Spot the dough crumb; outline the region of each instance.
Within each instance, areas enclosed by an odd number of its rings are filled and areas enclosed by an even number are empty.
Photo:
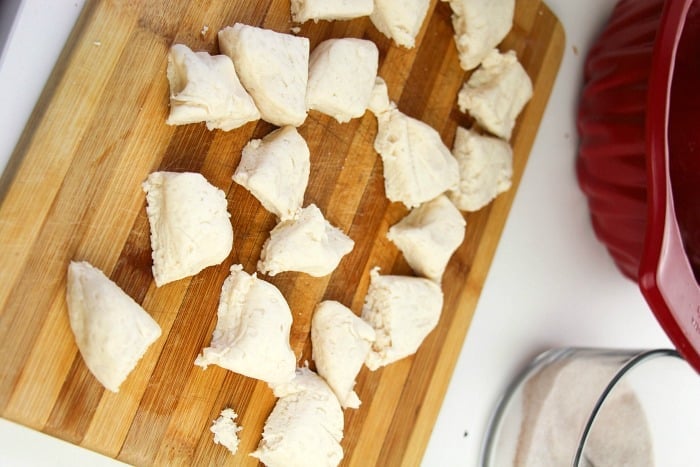
[[[236,424],[235,420],[237,416],[236,412],[231,408],[224,408],[221,412],[219,417],[213,421],[210,430],[214,435],[214,443],[219,444],[225,447],[233,454],[237,452],[239,444],[238,432],[243,428]]]

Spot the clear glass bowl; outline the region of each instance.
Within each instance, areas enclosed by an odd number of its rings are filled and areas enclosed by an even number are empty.
[[[497,406],[489,425],[482,454],[482,467],[561,467],[679,466],[700,465],[700,460],[695,446],[700,435],[700,378],[691,366],[673,349],[641,350],[576,348],[559,348],[542,353],[510,384]]]

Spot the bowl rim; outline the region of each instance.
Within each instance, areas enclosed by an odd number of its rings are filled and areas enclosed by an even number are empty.
[[[586,465],[581,463],[588,438],[599,413],[603,405],[622,379],[632,370],[652,359],[668,357],[685,361],[678,351],[674,349],[659,348],[640,351],[621,366],[610,380],[607,385],[601,393],[592,410],[584,426],[572,463],[573,466]]]
[[[693,0],[666,0],[664,4],[661,19],[654,46],[647,98],[647,109],[645,125],[648,181],[647,206],[647,220],[644,246],[639,268],[638,283],[641,291],[657,320],[679,352],[696,371],[700,372],[700,290],[685,252],[675,214],[670,181],[668,129],[671,91],[676,54],[688,12]]]

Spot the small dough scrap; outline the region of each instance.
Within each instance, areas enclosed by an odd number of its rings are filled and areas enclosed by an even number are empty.
[[[241,81],[254,100],[264,120],[278,126],[292,125],[299,126],[305,121],[307,114],[306,104],[310,43],[307,38],[237,23],[218,32],[219,45],[223,53],[232,59]]]
[[[263,138],[250,141],[243,149],[241,160],[233,176],[233,180],[247,189],[260,201],[263,207],[282,220],[291,219],[302,205],[310,173],[310,153],[307,143],[293,126],[285,126],[274,131]]]
[[[494,49],[483,60],[480,67],[473,72],[458,94],[458,105],[460,110],[465,113],[469,113],[482,126],[489,132],[506,140],[510,139],[517,118],[525,105],[532,97],[533,91],[532,83],[527,73],[520,63],[514,51],[502,53]]]
[[[415,40],[427,15],[430,4],[430,0],[406,0],[402,1],[392,0],[374,0],[374,9],[370,17],[371,21],[378,30],[397,44],[409,49],[415,47]]]
[[[259,272],[272,276],[281,272],[290,271],[302,272],[315,277],[323,277],[333,272],[342,258],[354,248],[354,241],[340,230],[329,223],[316,205],[312,204],[299,210],[293,219],[282,221],[271,231],[270,236],[263,246],[258,267]]]
[[[86,365],[95,378],[108,390],[116,393],[152,343],[156,341],[161,334],[161,328],[147,312],[99,269],[84,261],[71,261],[68,268],[66,296],[70,326],[75,337],[77,346]]]
[[[371,280],[362,311],[362,318],[375,329],[376,337],[366,361],[366,366],[373,371],[415,353],[425,338],[437,326],[443,305],[443,294],[439,285],[428,279],[410,276],[380,275],[377,267],[370,274]]]
[[[292,20],[297,23],[303,23],[310,20],[316,22],[320,20],[326,20],[330,21],[341,20],[347,20],[370,15],[374,8],[374,0],[291,0],[291,12]]]
[[[272,284],[246,273],[240,263],[231,267],[229,276],[223,283],[217,314],[217,322],[210,345],[195,359],[195,364],[204,368],[212,364],[246,376],[264,381],[271,385],[289,381],[295,377],[296,358],[289,344],[289,338],[292,321],[292,315],[288,304],[281,292]]]
[[[232,408],[226,408],[221,411],[220,415],[211,425],[210,430],[214,435],[214,443],[222,445],[228,449],[233,455],[237,452],[239,444],[238,432],[242,430],[242,427],[238,426],[235,420],[238,415]]]
[[[507,142],[495,137],[481,135],[458,126],[456,133],[453,153],[458,162],[460,169],[460,179],[459,186],[447,194],[457,208],[463,211],[477,211],[490,202],[497,196],[510,188],[512,183],[513,165],[513,159],[512,148]]]
[[[199,173],[154,172],[149,175],[142,185],[146,195],[153,263],[153,275],[157,286],[197,274],[207,267],[220,264],[227,258],[232,249],[233,241],[233,230],[227,208],[228,204],[224,192],[212,185]]]
[[[400,250],[408,263],[417,274],[440,283],[445,269],[452,255],[464,239],[466,222],[460,212],[444,194],[415,208],[400,221],[389,229],[387,236]]]
[[[438,132],[426,123],[404,114],[394,106],[378,115],[378,129],[374,143],[374,148],[382,158],[386,197],[393,202],[400,201],[410,209],[432,199],[447,191],[456,187],[459,179],[459,171],[457,162],[443,142]]]
[[[239,81],[234,65],[230,58],[224,55],[211,55],[206,52],[194,52],[183,44],[176,44],[171,47],[168,57],[167,75],[170,87],[170,112],[166,121],[167,125],[181,125],[202,122],[206,122],[208,130],[219,129],[228,131],[260,118],[260,114],[253,100]]]
[[[386,83],[382,77],[377,76],[374,84],[368,105],[368,109],[377,117],[384,113],[396,108],[396,105],[390,100]]]
[[[340,443],[343,437],[344,421],[342,409],[333,391],[321,377],[306,367],[297,368],[295,377],[291,382],[273,387],[274,395],[279,398],[265,423],[262,438],[257,449],[250,455],[258,459],[268,467],[336,467],[344,456]]]
[[[454,37],[460,60],[460,67],[466,71],[476,68],[492,49],[496,47],[505,37],[512,28],[515,6],[515,0],[442,0],[448,1],[453,12],[452,22],[455,33]]]
[[[308,84],[306,99],[307,107],[331,116],[341,123],[363,116],[369,103],[377,76],[378,62],[378,49],[372,41],[353,38],[327,39],[320,43],[310,55]]]
[[[373,328],[340,302],[330,300],[321,302],[316,308],[312,317],[311,328],[312,356],[319,374],[334,391],[343,408],[358,408],[361,402],[358,396],[354,391],[355,380],[367,357],[375,337],[375,332]]]

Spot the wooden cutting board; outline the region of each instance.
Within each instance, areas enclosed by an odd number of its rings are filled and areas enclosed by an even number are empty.
[[[256,464],[247,454],[254,450],[275,399],[266,384],[214,367],[204,370],[193,365],[194,357],[208,344],[215,324],[219,290],[233,262],[253,273],[263,243],[275,221],[248,192],[230,180],[244,146],[251,138],[264,136],[274,127],[261,121],[230,132],[208,131],[202,124],[170,128],[164,124],[168,109],[168,85],[165,75],[167,49],[175,42],[184,43],[195,49],[217,53],[216,31],[237,21],[290,32],[289,0],[233,1],[104,1],[88,1],[0,183],[0,413],[3,417],[132,464]],[[428,337],[416,355],[374,372],[362,369],[356,388],[363,402],[359,410],[345,410],[345,465],[418,465],[429,438],[553,84],[564,49],[564,33],[558,20],[540,0],[517,0],[515,25],[501,48],[515,50],[534,82],[534,97],[522,113],[512,139],[515,171],[512,189],[478,212],[465,215],[468,224],[465,241],[452,258],[444,277],[445,306],[438,326]],[[313,111],[299,130],[310,146],[312,168],[305,203],[317,203],[329,220],[353,237],[357,245],[331,276],[319,279],[288,272],[269,279],[287,297],[295,318],[290,341],[300,364],[310,359],[309,330],[311,312],[321,299],[339,300],[359,314],[368,285],[368,271],[378,265],[384,273],[411,274],[410,268],[384,234],[407,210],[384,199],[382,162],[372,147],[377,122],[371,113],[343,125]],[[208,268],[197,276],[156,288],[151,277],[149,232],[141,183],[151,171],[198,171],[227,193],[235,236],[234,251],[222,265]],[[466,74],[458,68],[448,4],[433,0],[415,50],[398,49],[365,19],[302,25],[300,34],[310,38],[312,47],[330,37],[360,37],[373,40],[380,50],[380,75],[386,79],[391,97],[403,112],[433,125],[451,147],[457,125],[470,126],[471,120],[456,109],[456,96]],[[86,260],[100,268],[154,316],[163,329],[163,336],[153,345],[116,395],[104,390],[88,372],[76,348],[68,323],[64,294],[66,268],[71,259]],[[235,457],[213,442],[209,427],[222,408],[231,406],[239,413],[241,447]]]

